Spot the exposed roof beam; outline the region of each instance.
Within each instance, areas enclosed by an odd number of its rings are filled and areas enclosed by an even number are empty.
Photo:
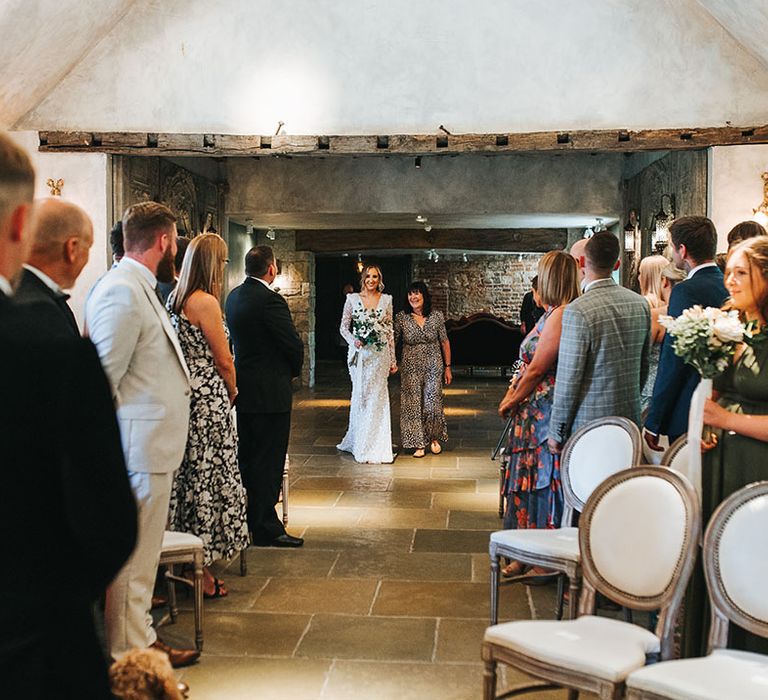
[[[322,253],[347,252],[351,250],[403,250],[416,249],[420,250],[433,248],[446,249],[509,252],[545,252],[555,249],[563,249],[567,242],[567,232],[562,229],[445,229],[426,231],[415,229],[382,230],[378,229],[360,229],[356,230],[296,230],[296,249]]]
[[[259,135],[184,134],[126,132],[80,132],[56,131],[40,132],[40,151],[104,152],[113,154],[194,156],[345,155],[407,155],[477,153],[506,153],[544,151],[553,152],[626,152],[652,150],[675,150],[724,145],[768,143],[768,125],[736,127],[732,126],[683,129],[661,129],[634,131],[600,130],[490,134],[345,135],[328,136],[298,135],[263,136]]]

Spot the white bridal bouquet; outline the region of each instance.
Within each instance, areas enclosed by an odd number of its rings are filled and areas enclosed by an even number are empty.
[[[675,354],[697,369],[702,378],[711,379],[724,371],[728,366],[737,346],[749,332],[745,326],[739,319],[737,311],[726,311],[713,307],[702,308],[699,304],[685,310],[679,317],[661,316],[659,322],[674,339],[672,343]]]
[[[386,328],[383,320],[384,314],[383,310],[379,309],[368,310],[366,309],[355,309],[352,314],[352,335],[365,347],[367,346],[376,351],[381,351],[387,345],[386,332]],[[349,362],[350,367],[357,365],[359,351],[355,350]]]
[[[739,319],[737,311],[724,311],[718,308],[696,305],[684,311],[679,317],[661,316],[659,322],[673,338],[672,345],[675,354],[694,367],[701,376],[701,381],[692,396],[688,424],[689,445],[686,475],[701,498],[701,452],[698,441],[703,435],[706,442],[711,442],[711,432],[704,429],[703,413],[705,400],[712,395],[713,378],[724,371],[728,366],[739,343],[752,337],[753,329],[743,324]],[[695,442],[689,436],[696,436]]]

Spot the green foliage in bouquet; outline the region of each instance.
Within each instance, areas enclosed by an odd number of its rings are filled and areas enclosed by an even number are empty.
[[[737,311],[726,311],[713,307],[702,308],[699,304],[684,311],[679,317],[661,316],[659,322],[673,338],[672,343],[674,352],[686,362],[694,367],[703,378],[711,379],[723,372],[728,366],[738,344],[750,336],[750,332],[740,320]]]
[[[352,314],[352,332],[355,338],[361,342],[363,346],[367,346],[377,351],[381,350],[387,345],[387,341],[383,321],[383,311],[379,309],[355,309]]]

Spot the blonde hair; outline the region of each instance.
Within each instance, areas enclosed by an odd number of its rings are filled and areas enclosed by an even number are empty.
[[[206,233],[193,238],[190,242],[183,260],[176,289],[172,292],[170,300],[172,312],[181,313],[186,302],[195,291],[201,290],[219,299],[222,294],[224,265],[227,259],[227,244],[218,234]]]
[[[385,287],[383,279],[383,275],[379,266],[375,264],[366,264],[363,268],[360,277],[360,286],[361,290],[364,289],[364,281],[368,271],[374,269],[378,272],[379,276],[379,283],[376,289],[380,292],[383,292]]]
[[[677,283],[686,279],[687,275],[686,271],[675,266],[674,263],[669,263],[661,270],[661,277],[667,279],[673,287]]]
[[[669,263],[668,259],[661,255],[654,255],[642,259],[639,266],[639,279],[640,293],[648,302],[651,308],[655,308],[664,306],[664,302],[661,294],[661,282],[662,272]]]
[[[574,257],[563,251],[550,251],[543,256],[539,262],[538,269],[538,286],[537,293],[543,304],[557,306],[567,304],[579,296],[579,279],[578,266]]]

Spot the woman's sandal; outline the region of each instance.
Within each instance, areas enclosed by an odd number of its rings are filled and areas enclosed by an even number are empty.
[[[524,575],[529,568],[530,567],[516,560],[514,560],[500,570],[503,578],[512,578]]]
[[[223,598],[228,595],[228,591],[224,587],[224,582],[220,579],[214,577],[214,593],[209,593],[203,590],[203,595],[205,599],[210,599]]]
[[[423,448],[418,448],[418,449],[414,451],[413,456],[415,458],[423,458],[425,455],[425,449]]]
[[[434,454],[436,455],[441,453],[442,452],[442,448],[439,442],[435,440],[430,445],[430,451]]]

